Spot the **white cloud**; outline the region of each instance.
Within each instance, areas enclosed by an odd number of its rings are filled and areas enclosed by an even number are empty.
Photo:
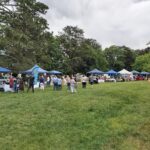
[[[150,10],[150,0],[40,0],[48,5],[50,9],[47,14],[46,17],[48,21],[51,30],[57,34],[58,31],[62,31],[62,28],[68,25],[76,25],[81,28],[85,31],[85,36],[87,37],[96,39],[103,47],[107,47],[113,44],[118,45],[124,45],[128,46],[132,48],[144,48],[146,43],[150,40],[150,16],[149,18]]]

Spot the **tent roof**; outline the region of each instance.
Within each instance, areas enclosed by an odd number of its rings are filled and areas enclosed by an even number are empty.
[[[131,71],[133,74],[139,74],[139,72],[135,70]]]
[[[150,73],[148,72],[143,71],[142,73],[141,71],[141,75],[149,75]]]
[[[51,70],[53,71],[49,71],[49,73],[55,75],[62,74],[62,72],[55,70]]]
[[[0,67],[0,73],[7,73],[12,71],[6,68]]]
[[[106,74],[119,74],[117,72],[111,69],[111,71],[110,69],[107,73],[106,71]]]
[[[47,73],[49,72],[41,68],[37,65],[34,65],[31,69],[24,71],[21,73],[30,74],[31,74],[33,70],[35,67],[39,67],[38,72],[39,73]]]
[[[86,73],[91,74],[102,74],[105,73],[97,69],[95,69]]]
[[[124,74],[130,74],[132,73],[126,70],[127,69],[123,69],[117,73]]]

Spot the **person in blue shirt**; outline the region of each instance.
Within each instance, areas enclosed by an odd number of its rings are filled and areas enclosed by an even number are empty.
[[[57,76],[54,76],[53,81],[53,89],[55,92],[58,88],[58,80]]]
[[[58,90],[61,90],[62,88],[62,80],[59,76],[58,81]]]

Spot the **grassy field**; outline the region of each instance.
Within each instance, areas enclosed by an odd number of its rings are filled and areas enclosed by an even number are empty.
[[[66,87],[61,91],[52,91],[52,88],[47,88],[44,92],[36,89],[35,93],[21,93],[17,94],[11,93],[0,93],[0,150],[146,150],[150,149],[150,83],[146,82],[127,82],[125,83],[106,83],[98,85],[94,85],[94,87],[88,86],[87,89],[82,89],[79,85],[77,93],[73,94],[67,92]]]

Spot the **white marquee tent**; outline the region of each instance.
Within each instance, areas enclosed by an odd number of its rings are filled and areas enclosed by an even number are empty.
[[[123,69],[117,73],[120,73],[118,74],[125,75],[131,75],[133,74],[125,69]]]

